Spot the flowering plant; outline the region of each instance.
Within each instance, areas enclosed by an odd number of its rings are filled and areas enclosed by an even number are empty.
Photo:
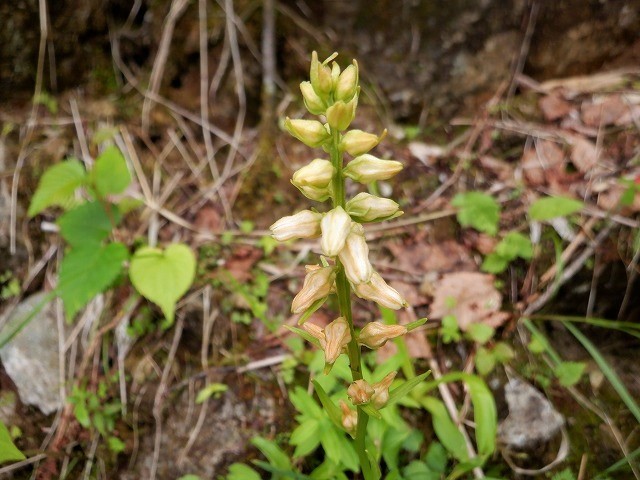
[[[345,197],[345,178],[364,184],[393,177],[403,168],[400,162],[378,158],[368,153],[386,136],[386,130],[378,135],[355,129],[347,130],[354,119],[360,93],[358,64],[355,60],[342,71],[334,59],[335,53],[321,63],[313,51],[310,70],[310,81],[301,82],[300,88],[306,108],[312,114],[319,116],[320,120],[286,119],[285,127],[290,134],[308,146],[322,149],[330,159],[318,158],[293,173],[292,182],[308,199],[320,202],[331,200],[331,209],[323,214],[313,210],[305,210],[279,220],[270,227],[274,238],[280,241],[302,238],[320,238],[321,264],[308,266],[303,286],[292,302],[292,312],[301,316],[302,329],[293,329],[324,350],[326,374],[341,354],[347,354],[353,380],[347,392],[352,405],[341,401],[340,410],[319,390],[319,397],[330,415],[341,410],[340,426],[353,437],[363,475],[366,480],[378,478],[379,466],[373,462],[365,447],[366,428],[369,416],[374,415],[389,402],[394,393],[388,391],[397,373],[393,372],[379,382],[371,384],[362,376],[361,346],[374,349],[424,323],[423,319],[406,326],[370,322],[357,332],[354,326],[351,308],[351,291],[361,298],[391,309],[399,309],[407,306],[405,299],[374,270],[369,260],[369,252],[362,224],[394,218],[403,213],[395,201],[362,192],[347,201]],[[326,300],[331,293],[337,295],[340,316],[323,328],[307,320]],[[344,166],[344,153],[354,157]],[[405,394],[409,389],[405,386],[399,394]],[[415,383],[425,377],[420,376]]]

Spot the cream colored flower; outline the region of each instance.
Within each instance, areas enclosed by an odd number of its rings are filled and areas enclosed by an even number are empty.
[[[361,284],[353,285],[354,291],[358,297],[375,302],[382,306],[396,310],[408,306],[404,298],[400,295],[398,291],[388,285],[377,272],[374,272],[369,282]]]
[[[402,170],[403,166],[401,162],[390,160],[383,160],[369,154],[362,154],[353,159],[344,169],[344,175],[354,180],[364,184],[379,180],[386,180],[393,177]]]
[[[403,214],[396,202],[390,199],[378,197],[365,192],[361,192],[347,202],[345,208],[348,214],[358,221],[365,222],[370,222],[379,220],[395,218]]]
[[[321,247],[325,256],[332,257],[337,256],[344,246],[346,239],[350,232],[352,222],[350,216],[346,213],[342,207],[339,206],[325,214],[321,222],[321,232],[322,230]]]
[[[358,336],[358,343],[372,349],[376,349],[381,347],[389,340],[403,335],[407,333],[407,328],[402,325],[388,325],[378,321],[367,323],[363,328]]]
[[[335,170],[330,161],[322,159],[314,159],[308,164],[294,172],[292,178],[292,182],[296,187],[307,186],[318,188],[326,188],[331,183]]]
[[[330,138],[330,134],[322,123],[315,120],[293,119],[293,120],[287,117],[284,124],[286,130],[293,136],[308,146],[313,147],[320,147],[324,142]]]
[[[334,97],[338,100],[347,101],[351,100],[356,93],[358,86],[358,67],[357,62],[353,59],[353,64],[346,67],[339,77],[335,85]]]
[[[373,387],[369,383],[362,379],[360,379],[352,383],[347,390],[347,394],[354,405],[360,405],[364,404],[369,403],[375,391]]]
[[[326,110],[326,116],[327,122],[331,128],[341,131],[346,130],[353,120],[358,101],[358,97],[356,94],[349,102],[337,101]]]
[[[348,323],[344,317],[339,317],[325,327],[324,332],[326,344],[324,348],[325,354],[325,362],[330,365],[334,363],[347,345],[352,340]]]
[[[386,134],[386,129],[381,136],[379,136],[356,129],[347,132],[342,138],[340,145],[341,149],[355,157],[366,153],[378,144]]]
[[[357,426],[357,422],[358,418],[357,411],[350,408],[344,400],[340,400],[339,403],[342,413],[342,425],[345,430],[353,437],[355,437]]]
[[[304,210],[293,215],[284,217],[279,220],[269,227],[275,239],[282,242],[287,240],[301,238],[314,238],[320,236],[321,232],[320,225],[322,214],[308,210]]]
[[[325,113],[326,109],[326,105],[324,101],[318,96],[313,87],[309,81],[305,81],[300,84],[300,88],[303,98],[306,107],[309,112],[315,115],[320,115]]]
[[[344,246],[340,251],[338,255],[343,266],[348,280],[354,284],[366,283],[370,280],[373,273],[373,269],[368,258],[369,249],[364,236],[364,229],[360,224],[353,222],[351,231],[347,237]]]
[[[313,51],[310,69],[310,81],[315,91],[320,97],[325,98],[330,94],[333,86],[333,81],[330,68],[324,64],[330,59],[322,63],[319,62],[317,52]]]
[[[308,272],[304,279],[303,286],[299,293],[294,298],[292,304],[292,312],[295,314],[302,313],[312,306],[316,301],[326,297],[332,292],[335,275],[335,268],[331,266],[328,267],[322,267]]]
[[[374,389],[374,393],[371,397],[371,402],[376,409],[379,409],[385,406],[389,399],[389,389],[391,385],[397,374],[397,372],[391,372],[386,376],[379,382],[373,384],[372,387]]]

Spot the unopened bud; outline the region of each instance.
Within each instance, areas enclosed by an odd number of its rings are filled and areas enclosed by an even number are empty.
[[[391,372],[380,381],[372,385],[374,392],[371,398],[371,403],[377,410],[385,406],[389,399],[389,389],[397,373],[398,372]]]
[[[332,82],[332,89],[335,89],[335,87],[338,81],[341,71],[340,67],[336,61],[332,62],[331,72]]]
[[[364,404],[369,403],[375,391],[373,387],[369,383],[362,379],[360,379],[352,383],[347,390],[347,394],[351,401],[355,405],[360,405]]]
[[[407,306],[407,303],[398,291],[388,285],[377,272],[373,272],[370,282],[356,285],[353,285],[354,291],[358,297],[375,302],[382,306],[396,310]]]
[[[315,201],[323,202],[330,198],[332,194],[332,190],[331,185],[323,188],[319,188],[311,186],[299,186],[294,184],[303,195],[308,198]]]
[[[309,81],[305,81],[300,84],[300,88],[303,98],[304,103],[308,111],[313,114],[316,115],[324,114],[326,110],[326,105],[324,101],[318,96],[313,87]]]
[[[402,170],[403,166],[401,162],[390,160],[383,160],[369,154],[363,154],[353,159],[344,169],[344,175],[354,180],[364,184],[379,180],[386,180],[392,177]]]
[[[407,327],[400,325],[388,325],[378,321],[367,323],[358,334],[358,343],[372,349],[376,349],[381,347],[389,340],[403,335],[407,333]]]
[[[390,199],[378,197],[365,192],[361,192],[345,204],[345,209],[352,218],[359,222],[368,222],[384,220],[395,218],[403,214],[396,202]]]
[[[339,404],[342,411],[342,425],[345,430],[353,437],[355,437],[357,426],[357,411],[352,409],[348,406],[344,400],[340,400]]]
[[[308,146],[315,148],[321,146],[326,140],[330,138],[330,134],[322,123],[314,120],[296,119],[291,119],[287,117],[284,124],[287,131],[293,136]]]
[[[324,64],[321,64],[318,59],[317,52],[312,52],[312,57],[310,69],[310,82],[318,96],[324,99],[328,97],[332,89],[333,83],[330,68]]]
[[[325,363],[330,366],[335,362],[351,340],[351,336],[348,323],[344,317],[339,317],[327,325],[324,330],[324,333],[326,344],[324,348],[325,354]]]
[[[332,291],[335,274],[335,267],[329,266],[310,271],[305,277],[302,288],[298,294],[294,298],[292,302],[292,311],[294,314],[301,313],[311,307],[313,303],[329,295]]]
[[[321,222],[321,229],[322,233],[321,246],[324,255],[331,257],[337,256],[344,246],[346,239],[350,232],[352,222],[350,216],[346,213],[342,207],[338,206],[326,214]]]
[[[319,236],[321,232],[320,225],[322,214],[308,210],[304,210],[293,215],[284,217],[273,224],[270,228],[273,237],[279,241],[284,241],[299,238],[314,238]]]
[[[308,333],[319,341],[321,348],[325,348],[326,344],[326,340],[325,338],[323,329],[319,326],[310,322],[305,322],[301,327]]]
[[[373,273],[373,269],[368,258],[369,249],[364,236],[364,231],[361,225],[354,222],[350,232],[345,241],[344,247],[339,251],[339,258],[344,268],[347,278],[354,284],[366,283],[370,280]]]
[[[346,67],[339,77],[334,87],[334,96],[336,100],[341,100],[346,102],[352,99],[357,90],[358,84],[358,66],[356,61],[354,60],[352,65]]]
[[[292,177],[292,182],[296,187],[307,186],[318,188],[325,188],[331,183],[335,170],[330,161],[322,159],[315,159],[307,165],[297,170]]]
[[[336,102],[326,110],[326,114],[327,122],[331,128],[341,131],[346,130],[351,123],[355,115],[358,99],[357,94],[350,101],[346,103],[340,100]]]
[[[350,130],[342,138],[340,145],[341,149],[355,157],[366,153],[378,144],[386,134],[386,129],[380,137],[374,134],[368,133],[361,130]]]

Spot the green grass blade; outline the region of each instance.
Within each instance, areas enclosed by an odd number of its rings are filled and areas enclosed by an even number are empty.
[[[565,323],[565,326],[583,346],[587,350],[618,394],[627,407],[640,424],[640,407],[628,391],[614,370],[607,362],[592,342],[573,325],[570,323]]]

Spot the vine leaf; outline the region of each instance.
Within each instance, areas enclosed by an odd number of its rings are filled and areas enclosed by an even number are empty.
[[[28,211],[28,216],[32,217],[51,206],[59,206],[66,207],[73,203],[73,196],[76,189],[84,184],[86,180],[86,173],[84,168],[80,162],[76,159],[69,159],[49,168],[40,179],[38,186],[32,198]]]

